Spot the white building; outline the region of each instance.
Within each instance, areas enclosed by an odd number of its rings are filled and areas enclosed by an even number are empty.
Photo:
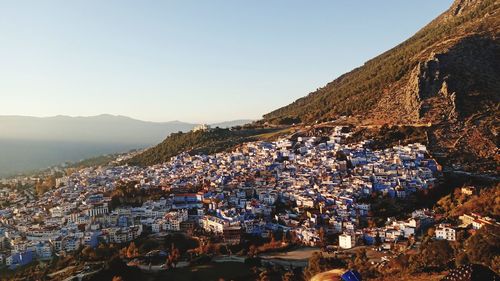
[[[200,131],[206,131],[210,129],[211,128],[210,125],[205,124],[201,124],[197,126],[195,126],[192,130],[193,132]]]
[[[444,239],[450,241],[456,241],[456,230],[452,228],[449,224],[439,224],[436,229],[435,234],[436,238],[439,239]]]
[[[64,213],[63,208],[62,208],[59,206],[55,207],[54,207],[50,209],[51,216],[54,218],[58,217],[62,217]]]
[[[224,220],[221,219],[213,216],[207,216],[209,215],[205,216],[201,219],[201,224],[203,228],[205,231],[220,234],[222,234],[224,229]]]
[[[86,210],[86,215],[90,217],[106,214],[108,213],[108,207],[107,203],[102,203],[104,204],[97,204],[92,206],[92,208]]]
[[[355,245],[355,235],[353,234],[343,233],[345,234],[339,235],[339,247],[343,249],[349,249],[354,247]]]

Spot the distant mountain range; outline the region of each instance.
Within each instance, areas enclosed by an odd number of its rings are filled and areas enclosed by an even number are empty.
[[[160,142],[173,132],[188,131],[192,129],[197,125],[178,121],[162,122],[150,122],[138,120],[123,116],[105,115],[82,117],[57,116],[53,117],[0,116],[0,176],[5,176],[17,172],[42,168],[68,161],[76,161],[103,154],[122,152],[134,149],[147,147]],[[211,125],[215,127],[230,127],[251,122],[251,120],[235,120]]]

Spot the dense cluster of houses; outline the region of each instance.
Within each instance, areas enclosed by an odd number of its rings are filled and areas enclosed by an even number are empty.
[[[352,248],[360,238],[369,244],[379,240],[389,242],[414,235],[422,227],[432,222],[432,215],[425,211],[416,212],[406,221],[391,221],[383,228],[363,228],[359,226],[360,218],[370,215],[371,205],[362,203],[360,199],[376,193],[396,198],[403,198],[418,190],[432,188],[436,183],[437,162],[427,158],[426,147],[420,143],[380,150],[369,149],[369,141],[348,144],[345,139],[350,136],[338,126],[329,138],[319,137],[306,137],[284,138],[274,142],[257,141],[244,144],[232,151],[208,155],[191,155],[183,153],[162,164],[146,167],[121,165],[81,169],[69,176],[58,179],[58,187],[47,192],[38,198],[25,198],[21,204],[16,202],[0,211],[0,260],[11,268],[27,263],[34,259],[49,259],[55,255],[73,251],[83,246],[96,247],[100,242],[123,243],[134,240],[145,231],[155,233],[182,231],[188,233],[196,229],[219,236],[228,244],[239,243],[243,235],[267,236],[274,231],[292,232],[303,244],[314,245],[320,241],[322,231],[340,233],[340,248]],[[134,182],[137,189],[162,189],[166,195],[158,200],[144,202],[140,207],[121,206],[110,210],[111,195],[118,184]]]

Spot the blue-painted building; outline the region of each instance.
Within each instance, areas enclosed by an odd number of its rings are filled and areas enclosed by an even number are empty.
[[[128,225],[128,217],[126,216],[120,216],[118,219],[118,226],[123,227],[127,227]]]
[[[27,251],[20,253],[12,254],[10,258],[11,259],[9,267],[9,269],[14,269],[20,266],[23,266],[28,264],[32,262],[35,256],[35,253],[31,251]]]

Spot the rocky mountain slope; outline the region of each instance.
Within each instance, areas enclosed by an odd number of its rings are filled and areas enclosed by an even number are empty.
[[[456,0],[450,8],[406,41],[312,93],[286,106],[265,115],[263,120],[272,123],[279,123],[285,120],[295,120],[307,124],[337,119],[341,116],[347,116],[350,123],[369,125],[377,125],[386,124],[426,126],[429,145],[436,155],[457,162],[462,162],[463,168],[471,170],[495,170],[500,160],[498,153],[498,119],[500,111],[500,16],[500,2],[492,0]]]

